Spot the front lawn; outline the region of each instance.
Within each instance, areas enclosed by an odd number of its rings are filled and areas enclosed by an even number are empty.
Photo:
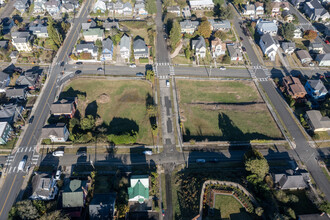
[[[221,215],[221,219],[251,219],[243,207],[233,196],[229,195],[216,195],[215,198],[215,208],[214,212],[215,216],[214,215],[215,219],[219,219]],[[218,215],[215,214],[220,214],[220,216]]]
[[[183,127],[184,141],[188,141],[192,140],[201,141],[205,140],[212,141],[248,141],[257,139],[261,140],[282,139],[282,135],[270,114],[266,106],[252,82],[234,81],[212,81],[190,80],[178,80],[177,82],[180,111],[180,117],[183,123]]]

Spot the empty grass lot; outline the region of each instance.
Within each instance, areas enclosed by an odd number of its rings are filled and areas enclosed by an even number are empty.
[[[138,136],[137,143],[149,145],[152,145],[152,133],[149,118],[146,109],[147,98],[150,99],[152,92],[151,84],[145,81],[131,80],[116,80],[94,79],[77,79],[74,80],[66,86],[61,94],[61,97],[73,97],[78,95],[78,109],[81,116],[89,114],[99,117],[96,123],[99,124],[105,123],[104,124],[109,126],[108,131],[112,129],[117,129],[138,130]],[[86,94],[86,98],[79,98],[79,94]]]
[[[243,207],[233,196],[227,195],[216,195],[215,198],[215,206],[214,219],[219,219],[219,211],[220,213],[221,219],[241,219],[239,220],[246,219],[251,219]]]
[[[257,139],[262,140],[281,139],[282,137],[280,132],[261,97],[259,95],[253,83],[245,81],[212,81],[190,80],[178,80],[177,84],[180,107],[180,116],[183,122],[184,137],[184,141],[194,140],[199,141],[207,140],[210,141],[248,141]]]

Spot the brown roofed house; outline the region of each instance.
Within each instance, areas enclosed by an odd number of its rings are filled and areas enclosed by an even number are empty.
[[[283,86],[285,87],[287,93],[294,99],[304,98],[307,93],[304,87],[301,83],[299,79],[295,77],[290,76],[286,76],[282,78],[283,82]]]
[[[62,99],[52,104],[50,110],[52,115],[53,114],[55,116],[65,116],[71,118],[73,117],[76,111],[77,99],[78,98],[65,98],[67,99]]]

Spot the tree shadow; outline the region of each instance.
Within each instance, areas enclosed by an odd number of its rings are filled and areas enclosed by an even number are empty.
[[[62,99],[68,97],[77,97],[79,95],[85,96],[86,98],[86,92],[82,92],[78,90],[74,90],[71,86],[67,91],[62,91],[60,95],[59,99]]]
[[[110,123],[109,125],[108,134],[112,134],[119,135],[129,133],[135,132],[139,132],[139,127],[137,123],[133,120],[126,118],[124,118],[114,117]]]
[[[213,10],[214,14],[215,17],[219,17],[220,15],[220,8],[221,8],[220,4],[217,4],[215,5]]]
[[[94,99],[94,101],[88,104],[85,110],[85,118],[87,115],[91,115],[95,118],[97,118],[98,114],[97,115],[98,107],[97,103]]]

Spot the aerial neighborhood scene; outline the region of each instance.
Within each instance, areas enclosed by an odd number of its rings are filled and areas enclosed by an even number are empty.
[[[250,220],[330,220],[330,0],[40,0],[0,0],[0,220],[105,219],[132,220],[211,220],[215,219]]]

